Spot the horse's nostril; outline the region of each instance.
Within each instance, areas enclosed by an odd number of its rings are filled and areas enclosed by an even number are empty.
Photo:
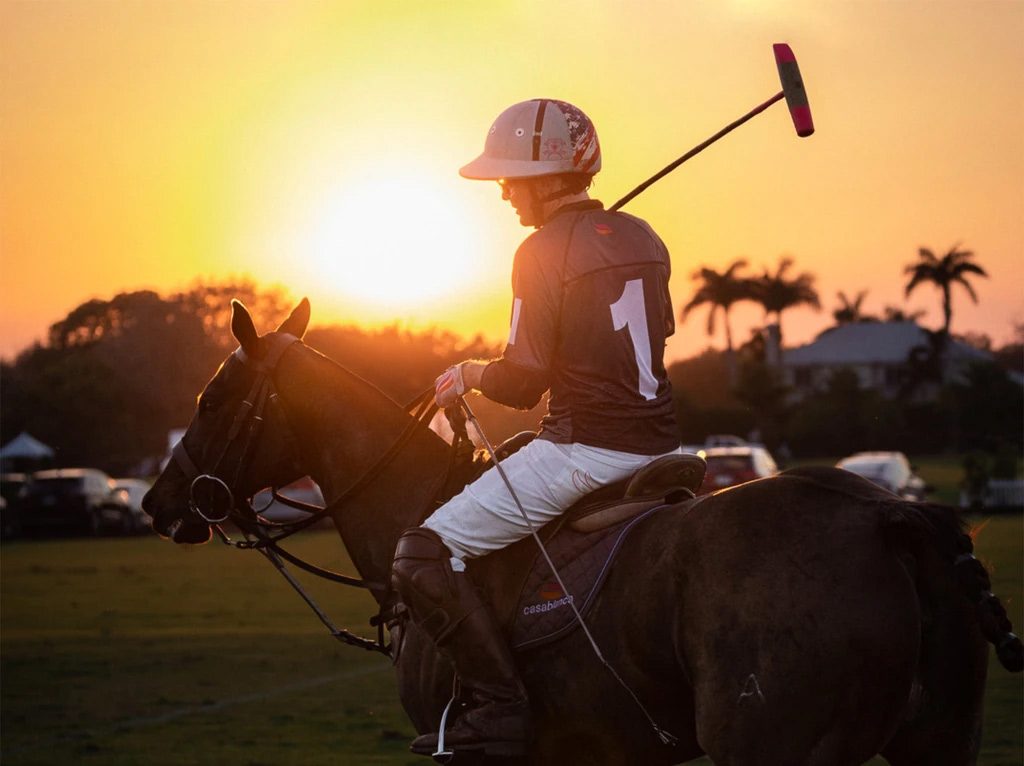
[[[212,531],[209,525],[191,523],[179,518],[172,522],[169,526],[166,535],[173,543],[199,545],[209,542],[212,538]]]

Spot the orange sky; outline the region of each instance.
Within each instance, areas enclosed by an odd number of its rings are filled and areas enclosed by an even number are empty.
[[[660,182],[626,208],[652,222],[673,252],[675,303],[681,307],[692,295],[691,271],[745,257],[758,269],[787,254],[816,275],[825,311],[794,310],[783,316],[786,343],[805,342],[830,323],[837,292],[868,290],[867,311],[903,304],[903,268],[924,245],[940,253],[961,241],[992,276],[974,283],[981,301],[976,308],[963,291],[954,294],[953,332],[985,332],[1005,344],[1024,315],[1024,7],[1018,0],[861,0],[694,0],[671,2],[493,0],[488,2],[71,1],[0,2],[0,353],[9,358],[84,300],[147,287],[168,293],[197,281],[247,273],[312,299],[315,322],[401,323],[415,329],[431,325],[503,339],[507,328],[511,255],[525,234],[493,184],[463,181],[456,169],[478,153],[491,120],[510,103],[542,95],[572,101],[594,118],[605,160],[594,191],[609,205],[653,172],[780,90],[770,44],[788,40],[802,65],[818,133],[798,140],[784,106],[778,104]],[[680,326],[668,356],[679,359],[723,338],[706,336],[702,309]],[[941,325],[940,296],[926,285],[904,307],[928,310],[925,325]],[[734,312],[734,335],[745,340],[761,311],[742,307]]]

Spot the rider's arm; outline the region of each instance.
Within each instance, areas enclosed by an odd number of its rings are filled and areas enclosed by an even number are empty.
[[[550,386],[549,376],[545,371],[534,369],[517,364],[507,359],[502,358],[494,361],[484,367],[480,374],[480,383],[478,388],[485,397],[501,404],[518,409],[526,410],[531,409],[538,404],[541,398]]]
[[[464,384],[467,390],[478,390],[488,399],[513,408],[528,410],[535,406],[549,387],[548,376],[546,372],[529,368],[502,358],[490,362],[470,361],[461,364]]]

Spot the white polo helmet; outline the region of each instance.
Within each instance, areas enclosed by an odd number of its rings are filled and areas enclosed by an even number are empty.
[[[580,109],[566,102],[550,99],[535,99],[516,104],[503,111],[494,122],[487,136],[483,153],[458,171],[463,177],[476,180],[493,180],[525,178],[567,173],[594,175],[601,167],[601,156],[598,138],[592,122]]]

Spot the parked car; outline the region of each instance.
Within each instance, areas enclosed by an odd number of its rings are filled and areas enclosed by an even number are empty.
[[[53,530],[95,534],[109,532],[130,533],[134,527],[127,491],[116,489],[112,478],[100,470],[88,468],[73,468],[38,471],[32,475],[21,496],[20,520],[24,531]]]
[[[856,453],[839,461],[837,467],[857,474],[888,490],[908,500],[923,500],[931,488],[916,474],[908,459],[902,452],[892,451],[877,451]]]
[[[0,475],[0,538],[5,539],[11,539],[17,537],[20,533],[21,526],[20,513],[20,496],[28,480],[27,475],[22,473],[5,473]]]
[[[707,469],[699,494],[707,494],[714,491],[778,473],[777,465],[769,451],[760,445],[749,445],[743,446],[709,447],[697,453],[706,459]]]
[[[706,437],[704,445],[707,448],[748,446],[749,442],[741,437],[731,434],[711,434]]]
[[[142,508],[142,500],[145,494],[150,489],[150,484],[144,480],[131,478],[114,479],[115,489],[124,491],[127,495],[133,525],[130,531],[134,533],[141,533],[151,529],[150,518]]]

